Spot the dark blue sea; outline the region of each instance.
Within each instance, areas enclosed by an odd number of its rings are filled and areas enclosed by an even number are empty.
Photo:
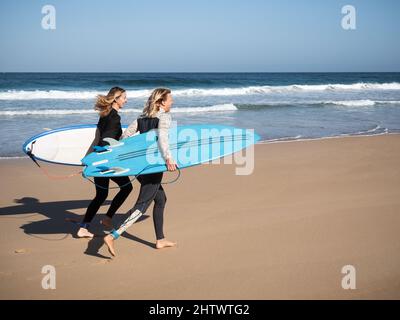
[[[127,90],[128,102],[121,114],[123,124],[128,124],[139,115],[147,98],[152,90],[157,87],[167,87],[172,89],[174,100],[172,115],[177,124],[214,123],[231,125],[244,128],[253,128],[266,142],[333,137],[345,135],[368,135],[400,132],[400,73],[0,73],[0,132],[2,143],[0,157],[16,157],[23,156],[21,149],[23,142],[32,136],[43,131],[71,125],[97,123],[98,117],[93,108],[96,94],[105,94],[112,86],[120,86]]]

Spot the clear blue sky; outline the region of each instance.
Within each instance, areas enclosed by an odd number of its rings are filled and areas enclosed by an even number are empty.
[[[264,72],[373,71],[400,71],[400,0],[197,0],[115,0],[111,1],[97,0],[0,0],[0,72],[17,71],[24,72],[176,72],[213,71],[217,72],[238,71]],[[355,6],[357,14],[357,30],[344,31],[341,26],[341,7],[347,4]],[[56,30],[48,31],[41,28],[42,15],[41,10],[47,3],[56,7]]]

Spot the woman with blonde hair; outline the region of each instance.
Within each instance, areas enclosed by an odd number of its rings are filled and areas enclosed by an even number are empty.
[[[156,249],[175,246],[177,244],[165,239],[163,231],[163,222],[164,208],[167,200],[164,189],[161,184],[163,172],[151,174],[139,175],[136,177],[141,185],[138,198],[134,207],[128,212],[129,216],[119,228],[118,230],[114,230],[103,239],[111,254],[115,256],[114,241],[134,223],[144,213],[154,200],[153,216],[153,220],[156,236]],[[165,161],[168,171],[175,171],[177,167],[169,149],[168,133],[171,123],[170,111],[173,101],[170,89],[159,88],[154,90],[145,105],[142,115],[131,124],[123,134],[122,138],[130,137],[138,131],[142,134],[153,129],[158,129],[158,143],[161,154]]]
[[[110,179],[120,186],[120,190],[112,201],[105,218],[101,222],[105,227],[112,228],[111,220],[114,214],[123,203],[133,189],[129,177],[122,176],[109,178],[103,177],[95,177],[94,181],[96,188],[96,195],[89,205],[86,212],[77,235],[79,237],[86,237],[91,238],[94,236],[88,229],[90,223],[108,196],[108,188]],[[125,90],[119,87],[112,87],[107,95],[98,95],[95,106],[95,110],[99,112],[100,117],[97,126],[99,137],[98,146],[103,146],[107,144],[104,138],[111,138],[117,140],[121,137],[122,133],[120,118],[118,112],[124,105],[127,101]]]

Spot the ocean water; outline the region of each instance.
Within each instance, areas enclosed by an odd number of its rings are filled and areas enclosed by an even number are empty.
[[[120,86],[127,90],[128,102],[121,112],[122,124],[128,124],[139,115],[147,98],[152,90],[157,87],[167,87],[172,90],[174,101],[172,115],[177,124],[214,123],[231,125],[244,128],[253,128],[262,138],[264,142],[319,138],[346,135],[368,135],[400,132],[400,73],[0,73],[0,130],[1,140],[0,157],[14,157],[23,156],[21,149],[23,143],[30,137],[45,130],[80,124],[97,123],[98,117],[93,108],[96,94],[104,94],[113,86]]]

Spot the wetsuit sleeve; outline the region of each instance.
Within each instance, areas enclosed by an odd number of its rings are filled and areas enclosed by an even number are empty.
[[[164,160],[171,159],[172,157],[169,147],[169,136],[168,138],[169,129],[171,125],[171,115],[168,113],[163,113],[159,116],[158,133],[159,133],[158,138],[159,136],[158,142],[159,148]]]
[[[121,137],[121,139],[127,138],[133,135],[137,132],[137,126],[138,128],[137,120],[134,120],[129,126],[123,133]]]

